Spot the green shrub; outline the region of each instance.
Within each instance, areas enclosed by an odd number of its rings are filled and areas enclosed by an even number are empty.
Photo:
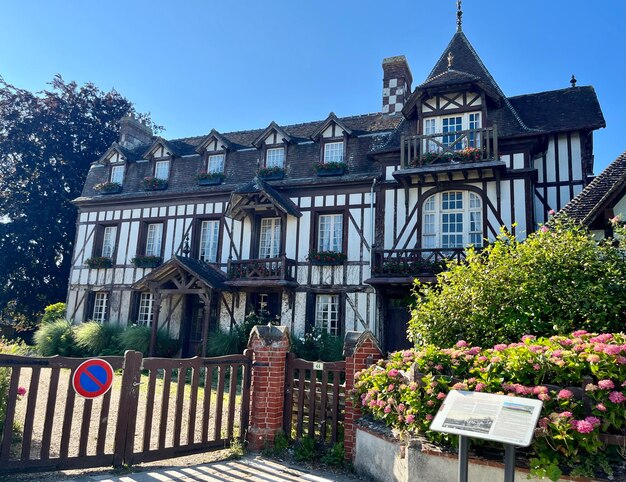
[[[508,343],[526,334],[545,336],[568,333],[580,329],[597,332],[612,332],[622,330],[626,311],[626,262],[623,249],[613,243],[597,243],[587,230],[565,219],[556,219],[521,243],[504,230],[493,243],[480,252],[468,249],[466,262],[458,264],[454,262],[448,264],[449,270],[439,274],[435,285],[415,282],[415,304],[409,326],[409,337],[418,344],[434,344],[440,346],[450,346],[460,339],[473,344],[487,344]]]
[[[329,448],[321,459],[323,463],[328,465],[340,467],[345,464],[345,452],[343,443],[337,441],[333,446]]]
[[[72,356],[81,356],[81,349],[77,346],[72,325],[68,320],[60,319],[43,324],[36,332],[34,336],[35,346],[39,354],[43,356],[51,356],[58,355],[71,357]]]
[[[0,367],[0,438],[1,440],[4,427],[4,423],[8,398],[8,392],[10,383],[11,371],[10,367]],[[0,337],[0,354],[13,355],[28,355],[28,348],[21,342],[11,342]]]
[[[311,462],[318,458],[318,454],[315,440],[310,437],[304,437],[298,441],[295,447],[294,452],[294,456],[297,461]]]
[[[124,353],[119,346],[119,336],[122,331],[121,327],[117,325],[99,323],[91,321],[85,323],[81,323],[74,328],[74,334],[77,346],[88,356],[110,356],[121,355]]]
[[[119,345],[122,351],[129,350],[134,350],[142,352],[144,356],[148,356],[149,352],[151,336],[151,328],[147,326],[138,325],[140,326],[132,326],[121,332],[119,336]],[[165,330],[159,329],[157,332],[156,356],[171,357],[175,355],[179,349],[179,341],[170,337]]]
[[[314,361],[319,360],[331,362],[334,361],[343,360],[343,346],[344,342],[341,337],[331,335],[327,332],[323,331],[318,328],[314,328],[311,332],[305,334],[301,337],[292,336],[292,350],[298,358]]]
[[[224,331],[220,329],[214,332],[209,333],[207,343],[207,355],[211,357],[233,354],[241,354],[247,347],[250,334],[255,325],[266,325],[271,321],[266,311],[261,311],[259,314],[252,312],[247,315],[243,321],[233,325],[229,331]]]
[[[42,324],[44,324],[59,320],[65,318],[66,308],[66,304],[61,302],[52,304],[45,307],[44,312],[42,319]]]

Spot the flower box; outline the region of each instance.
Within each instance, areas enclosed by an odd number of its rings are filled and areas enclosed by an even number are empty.
[[[136,267],[141,268],[154,268],[158,266],[162,263],[162,258],[158,256],[148,256],[141,255],[133,257],[131,261]]]
[[[96,269],[111,268],[113,263],[111,258],[99,256],[100,257],[93,257],[86,260],[85,263],[88,267],[92,269]]]
[[[211,173],[203,172],[205,173],[200,173],[195,177],[199,185],[218,185],[222,183],[224,179],[224,174],[220,172]]]
[[[122,186],[120,183],[112,182],[102,182],[94,185],[93,189],[101,194],[114,194],[118,193],[122,191]]]
[[[343,175],[347,166],[342,162],[330,162],[328,163],[316,163],[315,167],[318,177],[331,176],[336,176]]]
[[[313,265],[324,266],[332,266],[341,265],[347,258],[345,254],[343,253],[331,251],[310,251],[308,258],[309,262]]]
[[[142,186],[144,190],[148,191],[152,191],[163,190],[167,189],[168,183],[166,180],[161,179],[151,176],[147,176],[142,181]]]
[[[268,168],[263,168],[258,171],[258,176],[266,180],[279,180],[284,178],[285,172],[284,168],[276,167],[272,167]]]

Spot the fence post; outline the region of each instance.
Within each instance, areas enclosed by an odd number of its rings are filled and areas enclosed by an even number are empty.
[[[287,327],[268,324],[256,326],[252,329],[247,347],[253,351],[253,362],[251,390],[250,420],[247,438],[250,450],[255,451],[273,447],[275,434],[282,429],[284,413],[284,398],[286,359],[290,346],[289,331]]]
[[[360,332],[347,332],[345,337],[344,346],[344,354],[346,362],[345,387],[345,409],[344,432],[344,440],[345,460],[352,461],[355,453],[356,439],[356,430],[355,423],[357,419],[361,417],[361,411],[359,406],[354,404],[352,400],[352,393],[354,386],[354,378],[355,372],[362,370],[371,364],[382,358],[382,353],[374,336],[371,331]]]
[[[142,354],[136,351],[126,350],[124,357],[124,361],[120,394],[115,440],[113,465],[118,468],[123,464],[130,465],[134,448],[134,442],[139,394],[142,360]]]

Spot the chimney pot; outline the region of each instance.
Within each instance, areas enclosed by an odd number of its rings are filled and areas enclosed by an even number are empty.
[[[382,113],[393,114],[401,111],[406,101],[410,95],[413,78],[405,56],[401,55],[384,59],[382,65],[384,77],[383,78],[383,100]]]
[[[120,120],[119,144],[125,148],[132,149],[143,144],[149,144],[152,140],[153,134],[152,130],[145,121],[141,121],[135,117],[134,113],[131,112]]]

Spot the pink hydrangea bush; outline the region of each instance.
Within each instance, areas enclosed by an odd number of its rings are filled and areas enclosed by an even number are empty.
[[[453,389],[478,391],[539,399],[543,401],[543,410],[532,449],[540,461],[564,467],[578,464],[580,473],[590,472],[583,466],[611,468],[603,462],[604,448],[599,433],[626,435],[626,334],[599,334],[577,331],[568,336],[555,336],[548,338],[525,337],[517,343],[495,345],[491,348],[474,347],[461,340],[452,348],[440,349],[433,346],[393,353],[390,357],[357,374],[354,394],[364,412],[398,430],[421,434],[433,441],[443,443],[452,442],[447,435],[430,431],[429,426],[447,393]],[[592,405],[591,412],[585,408],[582,398],[582,390]],[[416,381],[412,379],[411,373],[421,374]],[[582,387],[585,379],[592,380]]]

